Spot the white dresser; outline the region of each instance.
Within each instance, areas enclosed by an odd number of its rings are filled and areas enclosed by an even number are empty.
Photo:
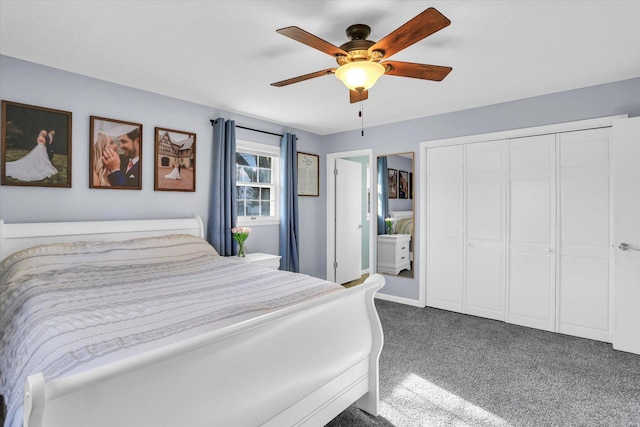
[[[281,256],[263,253],[249,253],[244,257],[239,257],[235,256],[234,259],[241,262],[258,264],[259,265],[275,269],[279,269]]]
[[[410,246],[411,235],[407,234],[397,234],[389,235],[386,234],[377,236],[377,273],[387,273],[396,275],[401,271],[405,269],[409,270],[411,269],[409,248]]]

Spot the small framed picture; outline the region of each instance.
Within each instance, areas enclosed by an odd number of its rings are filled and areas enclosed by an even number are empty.
[[[399,175],[398,198],[403,199],[409,199],[409,172],[405,171],[399,171]]]
[[[297,154],[298,180],[298,196],[319,196],[319,156],[317,155],[299,152]]]
[[[157,127],[155,129],[155,179],[154,190],[159,191],[174,191],[195,192],[196,158],[196,133],[187,132]]]
[[[126,189],[141,190],[142,165],[142,124],[94,116],[90,116],[90,132],[89,187],[107,189]]]
[[[72,116],[71,112],[12,102],[3,100],[1,104],[2,148],[2,170],[1,181],[2,185],[19,186],[56,187],[71,188],[72,131]]]
[[[398,198],[398,170],[389,168],[388,171],[388,197],[391,198]]]
[[[409,198],[412,199],[414,198],[414,192],[413,177],[413,173],[411,172],[409,172]]]

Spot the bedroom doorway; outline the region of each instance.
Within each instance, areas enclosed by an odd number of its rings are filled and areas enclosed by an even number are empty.
[[[375,264],[372,241],[372,212],[376,212],[372,206],[371,193],[372,149],[327,154],[327,279],[339,283],[349,282],[373,271],[371,266]]]

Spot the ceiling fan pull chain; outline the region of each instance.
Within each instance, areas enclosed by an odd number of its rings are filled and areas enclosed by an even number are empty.
[[[364,134],[364,127],[363,120],[364,122],[363,115],[363,102],[361,99],[360,104],[360,108],[359,115],[361,119],[361,135],[363,138]]]

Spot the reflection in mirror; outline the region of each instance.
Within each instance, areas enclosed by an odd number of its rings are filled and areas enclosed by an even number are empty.
[[[413,278],[414,264],[413,248],[414,244],[414,153],[409,152],[385,155],[377,158],[377,187],[378,191],[377,228],[377,272],[380,273]]]

